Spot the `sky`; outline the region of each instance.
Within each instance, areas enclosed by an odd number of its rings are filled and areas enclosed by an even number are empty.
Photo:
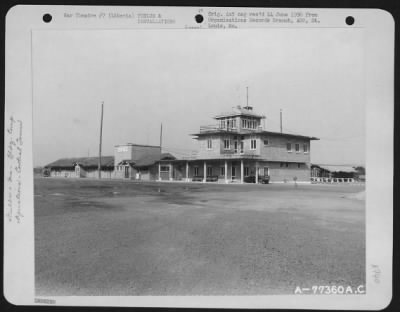
[[[190,134],[198,132],[200,125],[217,124],[212,117],[237,105],[246,106],[246,87],[249,87],[249,103],[256,112],[266,116],[266,130],[279,131],[279,111],[283,111],[283,132],[314,136],[321,140],[311,142],[311,162],[321,164],[342,164],[365,165],[365,98],[363,72],[363,38],[361,29],[353,28],[296,29],[287,28],[202,30],[73,30],[69,31],[49,30],[34,30],[32,40],[33,52],[33,122],[34,166],[42,166],[60,158],[71,157],[98,156],[101,103],[104,102],[103,155],[113,155],[114,145],[128,143],[159,145],[160,125],[163,124],[163,151],[172,153],[178,157],[189,156],[198,146]]]

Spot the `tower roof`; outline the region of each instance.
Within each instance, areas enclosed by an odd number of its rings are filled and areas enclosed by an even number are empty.
[[[263,115],[258,114],[253,111],[253,107],[252,106],[248,106],[242,107],[239,105],[235,107],[232,107],[232,110],[228,112],[224,112],[217,115],[213,118],[218,119],[216,120],[228,117],[245,116],[261,119],[267,118]]]

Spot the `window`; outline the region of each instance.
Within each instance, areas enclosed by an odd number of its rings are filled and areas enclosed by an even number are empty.
[[[245,167],[244,170],[244,174],[245,176],[249,176],[249,167]]]
[[[117,148],[117,152],[128,152],[128,146],[121,146]]]
[[[169,168],[170,170],[169,166],[161,166],[160,169],[161,172],[169,172]]]
[[[243,120],[244,124],[244,128],[247,128],[247,120],[245,119]]]
[[[234,119],[232,120],[233,128],[236,128],[236,119]]]
[[[251,139],[251,149],[254,150],[256,149],[256,139]]]
[[[194,175],[197,176],[199,175],[199,167],[194,167]]]
[[[269,144],[269,140],[268,139],[264,139],[264,146],[268,146]]]
[[[225,167],[220,167],[220,174],[221,176],[225,176]]]
[[[207,149],[210,149],[208,150],[212,149],[212,141],[213,140],[209,139],[207,141]]]
[[[304,153],[308,153],[308,145],[307,144],[303,144],[303,147]]]
[[[289,167],[289,163],[286,163],[286,167],[288,168]]]
[[[212,176],[212,167],[207,167],[207,176]]]
[[[230,140],[228,139],[224,139],[224,148],[225,150],[229,150],[230,148]]]
[[[301,168],[301,163],[298,163],[298,168]]]
[[[295,146],[295,151],[298,152],[300,151],[300,144],[296,143]]]
[[[284,167],[284,163],[282,161],[280,164],[280,167]]]
[[[291,150],[292,146],[291,148],[291,143],[287,143],[287,151],[289,152],[293,151]]]

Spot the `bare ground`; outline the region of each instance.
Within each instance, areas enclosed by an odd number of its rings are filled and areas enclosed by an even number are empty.
[[[37,295],[237,295],[292,294],[296,286],[329,285],[357,286],[365,283],[365,202],[360,194],[364,191],[364,186],[300,185],[296,188],[292,185],[226,185],[182,183],[137,183],[129,181],[107,181],[37,178],[35,184],[35,267]]]

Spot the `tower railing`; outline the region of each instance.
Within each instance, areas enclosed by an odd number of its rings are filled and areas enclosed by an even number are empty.
[[[259,132],[264,130],[262,126],[261,125],[254,129],[244,128],[240,129],[239,127],[226,127],[228,126],[223,127],[218,124],[214,124],[216,125],[208,125],[200,126],[200,133],[216,132],[221,131],[234,132],[232,133],[239,132],[240,130],[244,131]]]

